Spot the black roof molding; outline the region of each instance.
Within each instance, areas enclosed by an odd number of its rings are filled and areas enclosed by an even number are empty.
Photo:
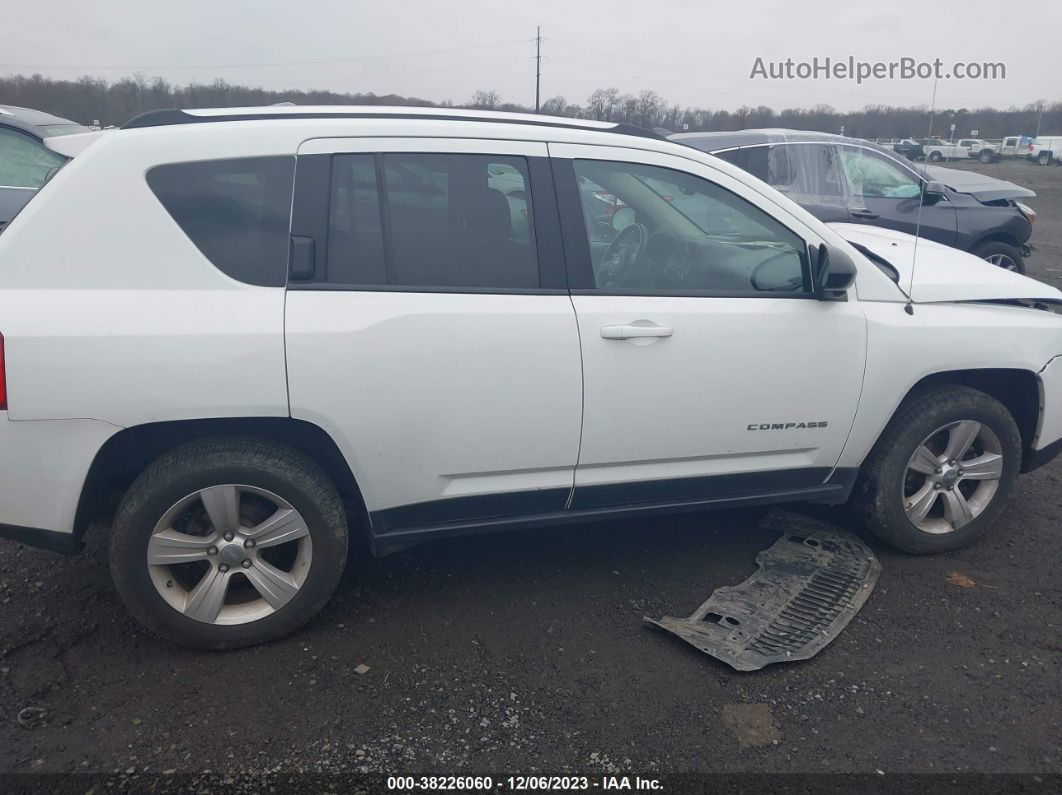
[[[541,120],[522,119],[487,116],[468,116],[448,114],[443,111],[438,113],[366,112],[300,112],[296,110],[280,114],[274,113],[243,113],[226,115],[197,116],[176,108],[145,112],[134,117],[123,125],[121,129],[135,129],[186,124],[239,121],[304,119],[385,119],[436,120],[525,125],[567,129],[574,129],[614,133],[664,141],[665,137],[651,130],[634,125],[618,123],[606,128],[590,127],[552,117],[545,117]]]

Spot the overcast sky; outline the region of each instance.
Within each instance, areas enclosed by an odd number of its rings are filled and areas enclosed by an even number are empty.
[[[467,101],[476,89],[496,90],[505,101],[534,104],[534,27],[543,26],[542,98],[558,95],[581,105],[596,87],[613,87],[632,94],[650,88],[671,102],[713,109],[765,104],[777,109],[826,103],[843,110],[870,104],[929,105],[933,80],[855,82],[832,80],[750,80],[756,56],[769,60],[825,58],[893,61],[905,56],[925,60],[1005,63],[1006,80],[941,80],[937,92],[937,107],[1020,106],[1039,100],[1062,100],[1060,39],[1062,28],[1062,2],[1047,0],[1025,6],[1011,2],[973,0],[846,2],[651,0],[451,0],[447,2],[391,0],[53,0],[49,3],[0,0],[0,74],[35,73],[71,79],[86,74],[114,79],[137,73],[181,83],[216,79],[266,87],[403,94],[433,100]]]

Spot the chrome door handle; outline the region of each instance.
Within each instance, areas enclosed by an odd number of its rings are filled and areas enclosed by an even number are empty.
[[[605,339],[618,340],[646,337],[670,337],[673,333],[672,328],[659,326],[619,325],[603,326],[600,330],[601,337]]]

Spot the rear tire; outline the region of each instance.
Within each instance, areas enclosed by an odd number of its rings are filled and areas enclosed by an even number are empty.
[[[1013,417],[1000,402],[982,392],[958,384],[926,388],[905,399],[862,466],[851,499],[851,505],[868,529],[887,543],[910,553],[926,554],[962,548],[983,534],[1003,511],[1020,468],[1022,448],[1020,435]],[[914,455],[934,439],[940,438],[943,446],[929,449],[938,457],[947,454],[953,428],[961,438],[963,430],[976,424],[978,433],[953,467],[947,460],[939,461],[942,474],[922,474],[911,467],[923,465]],[[958,478],[957,472],[977,472],[988,461],[999,469],[998,478]],[[973,514],[952,525],[948,507],[960,498]],[[919,518],[919,506],[929,501],[928,511]],[[997,448],[1001,461],[993,459],[988,447]],[[942,479],[945,485],[937,490],[934,484]]]
[[[940,152],[935,151],[929,154],[929,160],[932,162],[941,162],[944,158]]]
[[[220,437],[193,441],[165,453],[142,472],[125,495],[117,511],[110,536],[110,569],[117,591],[130,612],[148,629],[165,639],[184,646],[214,650],[244,647],[276,639],[307,623],[324,606],[338,584],[346,562],[348,536],[343,501],[331,480],[310,458],[292,448],[251,437]]]
[[[1017,247],[1001,241],[987,241],[974,248],[971,253],[997,266],[1022,274],[1026,273],[1026,268],[1021,250]]]
[[[993,162],[993,157],[991,152],[986,150],[982,150],[980,154],[979,159],[981,163],[989,163]]]
[[[1048,152],[1040,153],[1037,159],[1037,163],[1042,166],[1046,166],[1050,164],[1052,160],[1052,155]]]

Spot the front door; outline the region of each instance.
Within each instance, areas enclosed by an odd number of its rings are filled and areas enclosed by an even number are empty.
[[[945,197],[932,203],[922,203],[923,179],[912,169],[896,160],[872,149],[846,144],[839,144],[838,148],[847,186],[849,213],[852,222],[884,227],[923,237],[947,245],[954,245],[957,239],[957,221],[954,206]]]
[[[590,182],[617,199],[624,211],[614,214],[610,239],[601,247],[598,218],[565,226],[570,279],[582,344],[585,391],[582,442],[572,507],[578,509],[646,503],[693,502],[816,489],[828,479],[851,427],[861,388],[866,342],[865,319],[857,301],[819,301],[811,297],[807,247],[820,242],[809,228],[771,199],[718,170],[690,159],[628,149],[550,144],[563,212],[571,223],[580,207],[579,184]]]
[[[571,493],[579,441],[582,389],[578,332],[565,281],[554,195],[545,144],[451,139],[359,139],[309,140],[299,151],[292,223],[292,270],[286,303],[286,342],[291,415],[321,426],[335,439],[357,478],[377,536],[501,517],[564,510]]]

